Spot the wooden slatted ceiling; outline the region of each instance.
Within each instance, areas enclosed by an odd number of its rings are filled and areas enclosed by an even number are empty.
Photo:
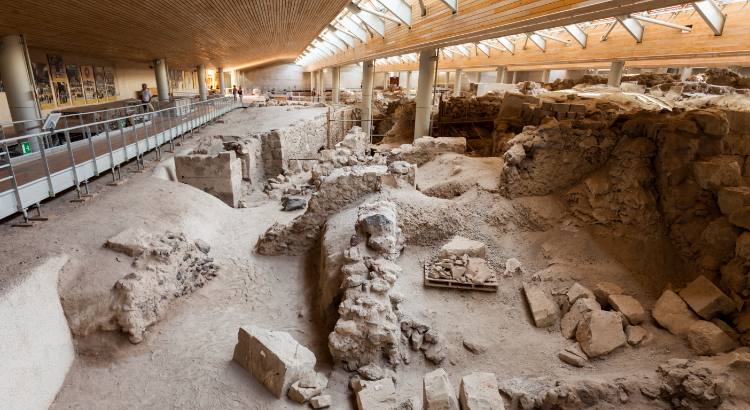
[[[359,44],[354,48],[325,59],[314,62],[308,66],[306,70],[314,70],[324,67],[354,63],[366,59],[383,57],[414,52],[426,47],[435,47],[459,44],[490,38],[582,22],[685,3],[684,0],[507,0],[459,0],[458,13],[454,14],[442,4],[441,0],[424,0],[428,12],[426,17],[420,17],[417,2],[411,0],[414,19],[411,28],[387,21],[385,38],[372,38],[365,44]]]
[[[626,60],[631,67],[649,67],[661,61],[662,66],[700,66],[712,61],[717,65],[740,64],[750,60],[750,8],[738,3],[726,7],[727,18],[723,34],[716,37],[697,13],[682,13],[670,22],[682,25],[692,25],[693,31],[687,34],[672,28],[646,23],[643,41],[639,45],[620,24],[611,32],[606,41],[599,41],[608,27],[602,25],[587,31],[589,36],[587,48],[583,49],[576,43],[567,46],[555,41],[547,41],[547,49],[544,53],[530,42],[524,51],[522,41],[516,41],[516,55],[491,49],[489,58],[482,54],[464,57],[456,53],[453,59],[441,59],[438,66],[443,69],[506,66],[511,70],[524,70],[546,68],[591,68],[593,63],[601,63],[598,67],[608,67],[612,60]],[[375,71],[413,71],[418,69],[418,63],[378,65]],[[566,33],[555,34],[562,38],[571,39]]]
[[[149,61],[163,56],[176,65],[189,66],[204,63],[211,67],[239,67],[293,61],[315,37],[347,4],[348,0],[143,0],[133,2],[119,0],[0,0],[0,35],[24,34],[30,47],[71,52],[116,60]]]

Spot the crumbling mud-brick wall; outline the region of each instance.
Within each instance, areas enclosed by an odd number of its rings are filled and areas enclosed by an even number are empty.
[[[269,177],[281,174],[298,172],[302,169],[308,169],[320,159],[320,152],[325,149],[330,149],[338,142],[342,141],[349,129],[356,124],[352,121],[357,117],[356,109],[346,107],[336,110],[332,110],[328,116],[322,115],[310,121],[302,121],[288,127],[277,129],[260,135],[262,145],[261,156],[265,173]]]

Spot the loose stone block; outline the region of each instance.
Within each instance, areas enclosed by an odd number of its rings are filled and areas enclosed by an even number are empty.
[[[305,403],[313,397],[321,394],[328,384],[328,380],[325,375],[318,373],[309,373],[299,380],[293,383],[290,388],[288,394],[289,398],[299,403]]]
[[[687,330],[687,339],[690,346],[698,355],[713,355],[729,351],[737,347],[736,342],[726,333],[720,328],[711,322],[703,320],[698,320]]]
[[[440,368],[425,375],[423,381],[424,394],[423,398],[424,410],[459,410],[459,404],[453,387],[448,378],[447,374],[444,369]]]
[[[586,314],[584,318],[579,324],[576,333],[576,339],[580,344],[582,349],[588,357],[597,357],[607,354],[626,343],[626,337],[623,331],[622,322],[619,314],[615,312],[605,311],[593,311]]]
[[[693,164],[693,172],[696,181],[701,188],[713,191],[717,191],[721,188],[742,185],[741,167],[733,157],[729,156],[717,156],[704,161],[695,161]]]
[[[317,409],[326,408],[330,407],[332,403],[332,399],[330,395],[319,395],[321,396],[312,397],[314,398],[310,399],[310,404],[312,408]]]
[[[578,299],[583,298],[588,298],[595,299],[595,295],[592,291],[576,282],[570,288],[566,294],[571,305],[575,303]]]
[[[248,371],[272,393],[280,398],[284,395],[291,385],[309,373],[313,373],[316,362],[316,357],[311,351],[293,339],[291,335],[285,332],[266,330],[252,325],[240,327],[238,338],[238,342],[234,350],[233,360]]]
[[[633,346],[637,346],[641,344],[646,338],[648,334],[644,328],[640,326],[627,326],[626,331],[627,340],[629,345]]]
[[[451,256],[460,257],[465,254],[471,257],[482,258],[486,258],[486,247],[484,243],[459,236],[454,236],[449,242],[442,247],[439,254],[440,258],[450,258]]]
[[[709,280],[705,276],[701,275],[692,282],[685,288],[678,293],[685,301],[698,315],[707,320],[710,320],[718,314],[726,314],[730,313],[736,309],[734,302],[715,285]]]
[[[577,300],[566,314],[561,318],[560,326],[562,335],[567,338],[573,338],[579,323],[584,319],[585,314],[592,311],[601,310],[600,304],[592,298],[582,298]]]
[[[584,367],[588,362],[588,358],[584,352],[583,352],[578,343],[576,343],[571,346],[567,347],[563,350],[558,353],[558,358],[565,363],[577,367]]]
[[[719,190],[718,195],[718,204],[721,211],[724,215],[729,215],[745,206],[750,206],[750,187],[744,186],[739,187],[726,187]]]
[[[459,397],[462,410],[504,410],[504,403],[502,398],[499,393],[497,381],[495,374],[491,373],[474,373],[463,377],[461,381]]]
[[[679,336],[685,336],[691,325],[700,319],[677,294],[670,290],[665,290],[661,296],[657,301],[652,311],[652,316],[661,326],[665,328],[673,334]]]
[[[375,410],[390,409],[396,406],[397,402],[395,394],[395,387],[391,378],[385,378],[380,380],[367,382],[362,389],[357,392],[357,405],[359,410]]]
[[[600,282],[595,285],[593,292],[595,296],[598,303],[603,307],[609,307],[609,296],[613,294],[622,294],[624,293],[621,287],[613,283],[609,282]]]
[[[146,231],[140,228],[130,228],[119,233],[113,237],[109,238],[105,243],[105,247],[109,248],[115,251],[123,253],[129,256],[138,256],[142,254],[148,246],[148,239],[150,236]]]
[[[637,325],[643,322],[646,318],[646,313],[643,307],[638,300],[628,295],[610,295],[610,303],[612,307],[624,315],[632,325]]]
[[[528,284],[524,284],[523,287],[527,302],[534,320],[536,327],[546,327],[554,324],[558,316],[558,306],[547,296],[543,290],[532,285]]]

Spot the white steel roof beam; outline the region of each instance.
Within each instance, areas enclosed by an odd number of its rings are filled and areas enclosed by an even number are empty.
[[[365,10],[353,3],[350,3],[347,7],[351,12],[365,24],[380,36],[383,37],[385,36],[385,24],[382,18],[375,15],[370,11]]]
[[[456,45],[455,48],[458,53],[466,57],[469,57],[471,54],[470,50],[464,45]]]
[[[561,43],[568,45],[570,45],[571,41],[554,36],[544,32],[538,31],[533,33],[537,35],[538,35],[546,39],[547,39]]]
[[[404,0],[376,0],[385,8],[396,17],[399,21],[407,26],[411,27],[412,21],[412,9],[411,5]]]
[[[722,34],[726,19],[726,16],[716,4],[713,0],[704,0],[700,1],[694,2],[692,4],[694,8],[701,16],[706,23],[711,29],[715,35],[719,36]]]
[[[635,39],[637,43],[641,43],[643,38],[644,26],[638,21],[628,16],[619,16],[615,18],[628,32]]]
[[[367,42],[368,38],[367,30],[362,27],[359,23],[354,21],[350,16],[345,16],[338,21],[341,25],[348,30],[354,35],[362,42]]]
[[[563,27],[569,35],[583,48],[586,49],[587,39],[587,35],[577,24],[567,25]]]
[[[507,50],[512,54],[516,53],[515,52],[515,44],[506,38],[502,37],[497,39],[498,42]]]
[[[637,20],[644,22],[663,26],[680,30],[684,32],[691,32],[693,28],[686,26],[677,24],[662,20],[648,17],[641,15],[631,14],[630,17]]]
[[[478,51],[482,53],[488,57],[490,57],[490,47],[486,44],[479,42],[481,43],[476,43],[475,46]]]
[[[546,52],[546,42],[545,38],[535,33],[527,33],[526,35],[528,39],[532,41],[542,52]]]
[[[457,13],[458,9],[458,1],[456,0],[440,0],[443,4],[450,8],[453,14]]]
[[[343,30],[341,30],[332,25],[328,25],[328,31],[338,38],[340,40],[344,42],[349,47],[354,47],[356,38],[355,36]]]
[[[347,49],[347,45],[340,39],[331,33],[327,32],[322,35],[322,39],[326,42],[332,45],[336,48],[342,51],[344,51]]]

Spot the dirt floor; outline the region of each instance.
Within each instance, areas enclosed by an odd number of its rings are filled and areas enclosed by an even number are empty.
[[[264,199],[245,209],[234,209],[197,189],[150,175],[160,162],[148,156],[146,173],[134,173],[129,169],[127,183],[116,187],[104,186],[110,176],[104,176],[90,186],[97,196],[84,206],[67,203],[74,193],[62,195],[43,207],[55,218],[26,229],[10,227],[10,220],[0,226],[6,245],[0,248],[0,256],[6,263],[0,278],[9,276],[21,264],[57,252],[72,256],[61,277],[60,289],[66,314],[76,337],[77,358],[52,408],[162,409],[167,408],[217,408],[272,409],[302,408],[299,404],[272,396],[261,384],[231,360],[239,326],[249,324],[288,332],[317,355],[319,370],[330,377],[329,389],[335,409],[354,408],[347,371],[333,370],[327,344],[329,331],[315,313],[317,286],[316,261],[299,256],[260,256],[252,250],[259,236],[275,222],[288,222],[303,211],[282,212],[279,200]],[[602,280],[615,282],[650,309],[667,283],[681,281],[664,261],[655,261],[635,246],[613,252],[612,238],[597,237],[558,214],[556,196],[508,199],[496,193],[502,158],[466,158],[449,153],[419,168],[418,185],[432,197],[414,190],[386,190],[379,195],[403,204],[413,204],[414,224],[422,218],[438,225],[449,209],[460,214],[458,226],[441,226],[444,232],[467,234],[487,242],[489,262],[497,269],[509,256],[521,260],[525,274],[501,279],[497,294],[426,288],[423,284],[423,263],[433,258],[440,244],[414,237],[413,228],[404,227],[408,243],[397,262],[404,270],[394,289],[408,296],[400,309],[433,325],[447,340],[449,355],[443,365],[456,388],[465,374],[481,371],[495,372],[499,379],[523,378],[612,380],[654,372],[658,365],[673,357],[694,357],[685,344],[649,320],[645,325],[652,338],[638,348],[625,347],[579,370],[557,360],[557,352],[569,343],[555,326],[541,330],[533,326],[521,290],[522,279],[536,275],[562,288],[577,281],[589,287]],[[143,342],[134,346],[120,332],[106,331],[108,292],[114,282],[129,271],[128,257],[101,247],[107,238],[134,224],[153,230],[180,231],[209,243],[220,270],[217,277],[191,295],[177,299],[167,316],[150,328]],[[214,135],[240,135],[273,129],[322,114],[325,108],[268,107],[237,110],[185,140],[181,149],[195,144],[203,137]],[[398,397],[421,395],[423,375],[437,367],[412,352],[412,363],[399,367]],[[479,340],[488,347],[486,353],[474,354],[463,348],[464,339]],[[424,216],[430,206],[438,211]]]

